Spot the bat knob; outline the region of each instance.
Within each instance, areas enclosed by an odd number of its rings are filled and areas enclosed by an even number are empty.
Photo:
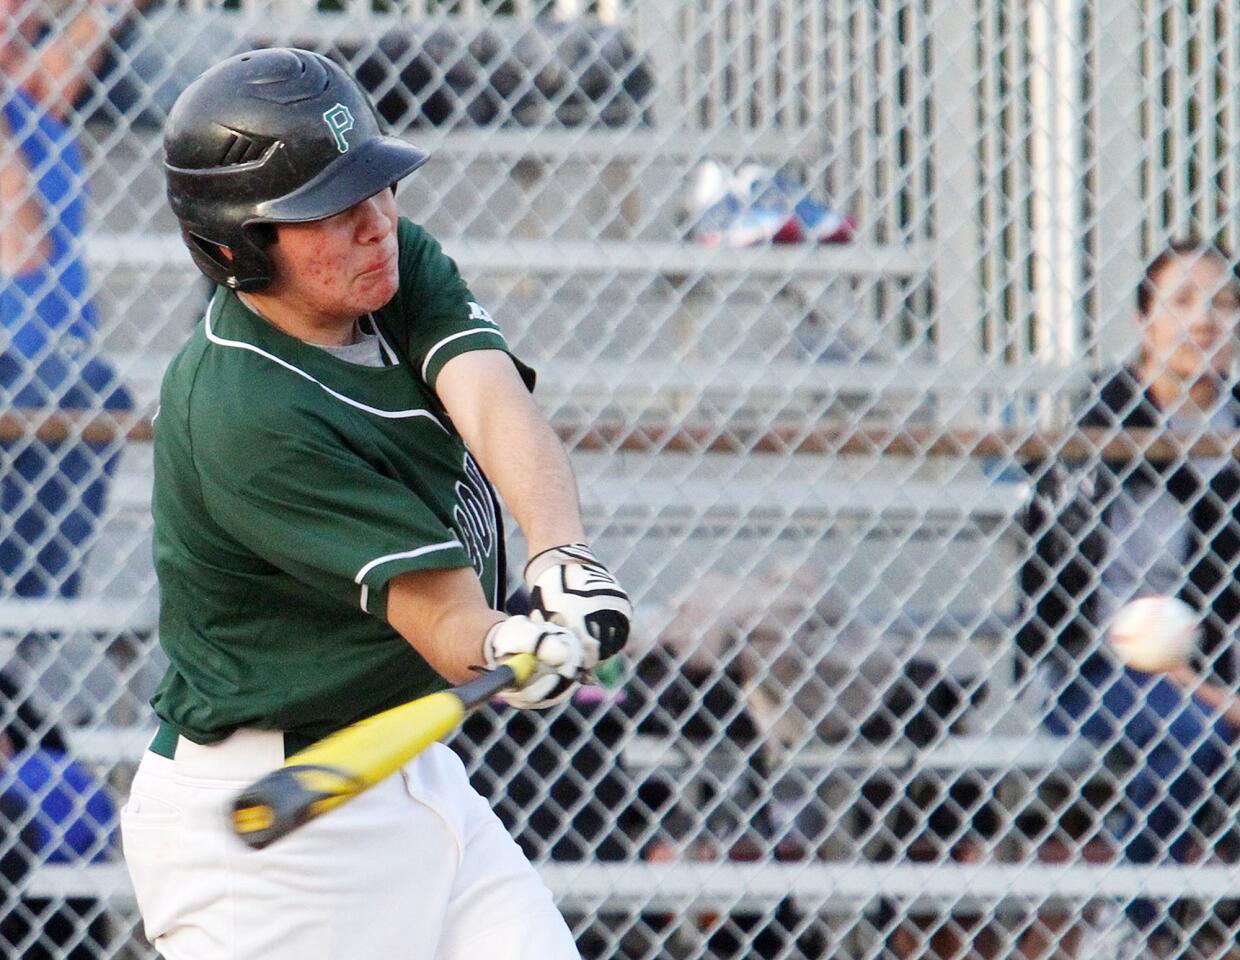
[[[234,832],[241,840],[254,849],[262,849],[314,818],[338,805],[359,789],[357,778],[334,767],[300,765],[277,769],[249,786],[234,799],[232,806],[232,824]]]

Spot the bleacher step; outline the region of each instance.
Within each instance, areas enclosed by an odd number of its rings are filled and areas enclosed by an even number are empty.
[[[927,772],[949,772],[967,770],[990,772],[1033,772],[1054,769],[1086,769],[1096,758],[1096,750],[1082,740],[1039,733],[951,735],[925,748],[903,743],[888,747],[815,744],[790,752],[777,752],[771,760],[773,768],[824,774],[851,774],[878,769],[916,767]],[[747,759],[741,751],[712,749],[700,751],[684,741],[643,735],[632,738],[623,749],[624,764],[632,770],[702,768],[724,779]]]
[[[930,256],[929,247],[914,244],[884,246],[853,244],[823,246],[783,245],[739,250],[665,241],[635,240],[600,240],[594,241],[535,239],[493,240],[443,236],[442,245],[466,276],[506,274],[603,275],[635,274],[668,276],[735,275],[750,278],[830,278],[838,276],[916,276],[926,271]],[[192,278],[198,273],[177,233],[94,233],[87,241],[87,257],[97,270],[133,269],[148,272],[174,269]]]
[[[1079,904],[1106,900],[1125,902],[1136,896],[1160,901],[1234,899],[1240,886],[1240,865],[1051,865],[1034,863],[948,864],[925,865],[902,863],[839,864],[826,862],[776,863],[721,863],[542,863],[536,867],[562,910],[594,912],[728,910],[771,907],[790,899],[802,910],[830,913],[856,910],[884,898],[900,901],[910,909],[952,906],[957,909],[1014,902]],[[84,865],[41,865],[30,877],[26,895],[38,897],[85,897],[105,899],[115,907],[133,909],[133,892],[123,863]]]

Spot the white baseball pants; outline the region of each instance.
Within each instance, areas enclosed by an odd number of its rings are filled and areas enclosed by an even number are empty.
[[[579,960],[574,942],[545,885],[482,797],[471,788],[459,757],[438,743],[399,772],[348,803],[260,851],[251,850],[230,832],[230,801],[241,788],[284,762],[282,734],[241,730],[221,744],[203,747],[180,738],[174,760],[146,752],[121,817],[124,852],[148,938],[167,960],[525,960]]]

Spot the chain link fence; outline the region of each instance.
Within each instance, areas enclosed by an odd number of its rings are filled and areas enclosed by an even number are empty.
[[[635,599],[639,621],[624,680],[543,715],[480,714],[456,740],[482,789],[549,880],[587,958],[1240,957],[1234,636],[1240,615],[1240,478],[1233,340],[1240,309],[1229,250],[1237,240],[1240,11],[1212,0],[971,0],[390,0],[90,3],[4,0],[0,40],[4,108],[0,240],[3,666],[3,953],[29,957],[150,957],[124,875],[114,814],[152,727],[147,700],[160,673],[150,541],[151,424],[162,370],[208,300],[164,202],[159,128],[176,94],[207,66],[241,49],[288,43],[329,53],[363,81],[388,125],[433,154],[397,197],[403,212],[435,232],[520,356],[540,371],[539,400],[572,453],[591,539]],[[1178,594],[1203,622],[1194,670],[1155,676],[1123,671],[1105,639],[1116,609],[1139,593]],[[1147,264],[1175,238],[1202,240],[1167,259],[1142,282]]]

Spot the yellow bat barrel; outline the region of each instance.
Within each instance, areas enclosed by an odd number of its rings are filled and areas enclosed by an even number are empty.
[[[532,676],[538,661],[529,653],[507,659],[500,667],[453,689],[435,693],[369,717],[331,735],[288,758],[283,766],[257,781],[239,795],[233,805],[233,831],[252,848],[261,849],[305,823],[329,811],[391,775],[432,744],[455,730],[470,711],[505,689],[522,685]]]

